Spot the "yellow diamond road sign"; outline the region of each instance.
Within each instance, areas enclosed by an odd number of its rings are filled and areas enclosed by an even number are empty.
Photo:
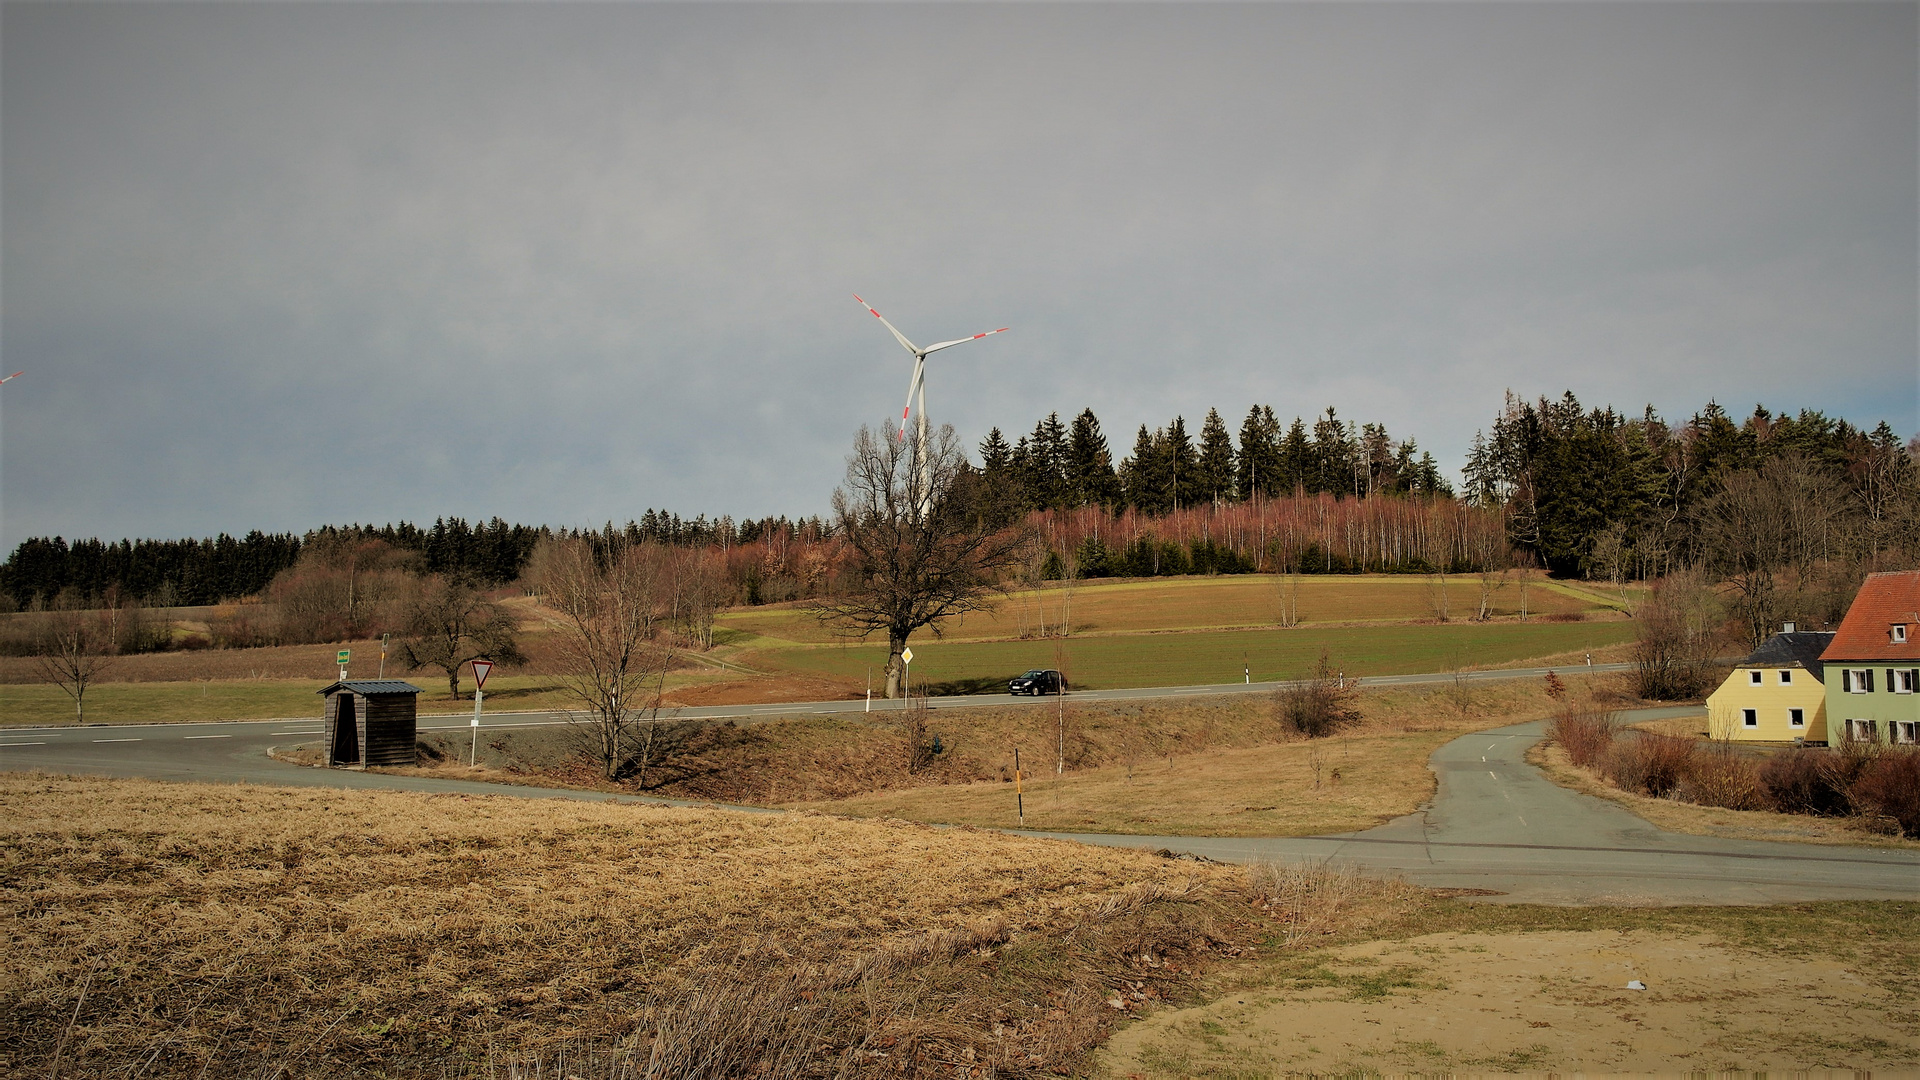
[[[904,648],[902,654],[903,662],[910,664],[913,657],[913,654],[911,648]]]

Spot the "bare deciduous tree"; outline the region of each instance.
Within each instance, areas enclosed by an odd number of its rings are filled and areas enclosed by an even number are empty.
[[[846,482],[833,496],[836,529],[848,546],[848,573],[843,576],[840,592],[811,604],[815,616],[860,639],[882,631],[888,637],[887,698],[899,696],[903,652],[913,631],[929,627],[938,636],[943,619],[986,608],[1002,591],[998,573],[1016,560],[1020,538],[1014,530],[988,530],[965,501],[964,486],[957,483],[969,468],[950,424],[922,441],[918,438],[894,439],[863,426],[848,459]]]
[[[656,545],[630,542],[611,530],[602,537],[554,539],[540,561],[544,602],[551,610],[556,672],[562,687],[582,705],[580,712],[568,711],[589,753],[609,780],[618,780],[631,762],[638,765],[642,787],[653,747],[665,677],[674,656],[671,644],[656,633],[664,604],[663,556]]]
[[[1651,699],[1682,700],[1703,694],[1717,682],[1717,658],[1721,648],[1725,612],[1719,597],[1701,572],[1688,569],[1670,575],[1657,585],[1651,599],[1642,606],[1638,619],[1641,628],[1634,652],[1638,695]]]
[[[1783,571],[1793,570],[1804,576],[1821,554],[1824,538],[1843,507],[1834,492],[1838,483],[1798,455],[1790,454],[1769,460],[1761,469],[1732,472],[1723,479],[1720,490],[1703,503],[1698,513],[1699,538],[1710,565],[1725,575],[1739,591],[1738,612],[1744,624],[1750,646],[1757,646],[1773,629],[1785,601],[1777,580]]]
[[[36,662],[40,673],[75,699],[77,724],[84,722],[84,697],[87,690],[116,660],[113,628],[97,612],[63,603],[40,616]]]
[[[458,700],[460,667],[476,659],[488,659],[503,663],[522,663],[526,659],[518,647],[516,625],[512,615],[465,584],[437,576],[425,582],[420,593],[404,612],[404,636],[399,647],[399,658],[409,671],[432,667],[445,673],[451,696]]]

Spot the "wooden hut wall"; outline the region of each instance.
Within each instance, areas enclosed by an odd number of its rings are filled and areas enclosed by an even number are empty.
[[[416,702],[413,694],[380,694],[360,698],[363,762],[370,766],[414,765],[417,761]]]

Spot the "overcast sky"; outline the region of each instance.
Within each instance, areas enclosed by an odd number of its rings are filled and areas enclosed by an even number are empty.
[[[0,372],[27,369],[4,389],[4,545],[35,535],[174,536],[457,515],[566,525],[627,520],[649,506],[733,516],[824,513],[857,426],[899,416],[912,360],[850,296],[856,290],[922,344],[1006,325],[1013,330],[929,361],[929,413],[975,445],[992,424],[1017,435],[1045,413],[1094,407],[1119,458],[1138,427],[1219,408],[1235,432],[1250,403],[1309,418],[1328,405],[1431,449],[1451,471],[1510,389],[1684,417],[1711,397],[1743,416],[1756,402],[1920,429],[1915,4],[1466,4],[802,6],[7,4],[0,18]]]

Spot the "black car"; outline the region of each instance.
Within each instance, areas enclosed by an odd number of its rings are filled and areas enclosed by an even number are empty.
[[[1065,694],[1067,687],[1066,680],[1060,672],[1053,670],[1043,670],[1035,669],[1009,681],[1009,692],[1014,695],[1028,694],[1036,696],[1046,694]]]

